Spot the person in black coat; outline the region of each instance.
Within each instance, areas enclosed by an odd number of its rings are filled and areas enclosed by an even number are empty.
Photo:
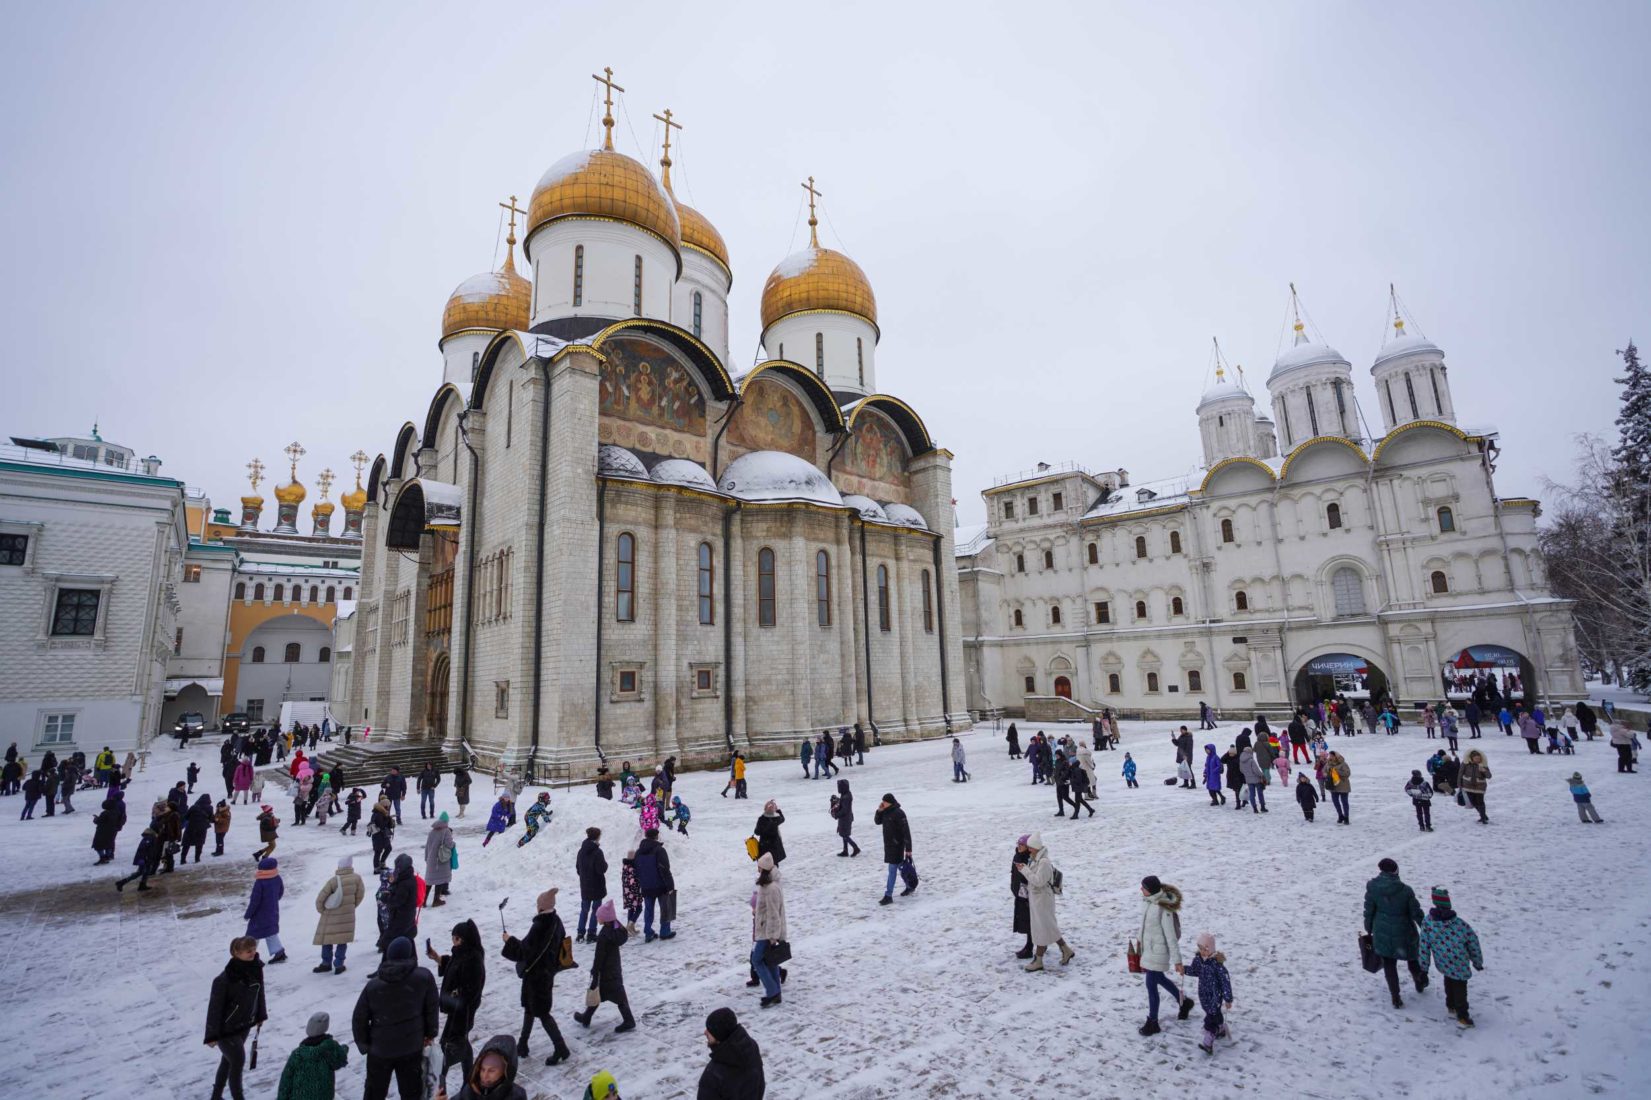
[[[843,842],[842,851],[837,854],[843,857],[851,856],[850,849],[852,845],[852,856],[857,856],[861,851],[860,846],[852,839],[852,833],[854,816],[853,809],[853,797],[848,780],[839,779],[837,785],[838,789],[836,818],[837,824],[836,830]]]
[[[460,1064],[464,1081],[469,1079],[475,1054],[469,1039],[486,981],[485,954],[478,929],[473,920],[466,920],[452,927],[452,952],[446,955],[438,954],[426,939],[426,954],[436,965],[440,980],[439,1005],[448,1015],[440,1036],[442,1060],[439,1078],[444,1091],[448,1068],[456,1062]]]
[[[733,1011],[725,1006],[713,1011],[705,1021],[705,1034],[711,1058],[700,1078],[696,1095],[698,1100],[764,1100],[766,1085],[760,1047],[738,1021]]]
[[[621,1013],[622,1021],[615,1032],[633,1031],[636,1025],[624,989],[620,950],[628,938],[625,928],[618,921],[613,903],[610,898],[599,907],[597,917],[599,928],[591,971],[590,989],[597,990],[601,1001],[615,1004]],[[590,1006],[582,1013],[576,1013],[574,1019],[584,1027],[589,1027],[597,1006]]]
[[[885,793],[874,815],[874,822],[882,827],[884,851],[884,861],[888,867],[885,892],[879,904],[885,905],[892,904],[893,886],[901,865],[912,857],[912,840],[908,822],[904,811],[892,793]],[[914,892],[916,886],[908,884],[901,892],[901,896],[906,896]]]
[[[589,827],[576,859],[576,868],[580,889],[580,906],[576,942],[587,942],[587,926],[590,940],[594,941],[596,930],[594,914],[601,901],[607,896],[606,876],[608,864],[599,844],[601,833],[599,828]]]
[[[213,1091],[214,1100],[222,1100],[226,1084],[234,1100],[244,1100],[242,1074],[246,1055],[245,1046],[247,1033],[267,1019],[263,977],[263,962],[257,958],[257,941],[249,937],[236,937],[230,944],[232,958],[212,983],[203,1040],[207,1046],[216,1048],[221,1053]]]
[[[672,918],[670,896],[675,889],[668,852],[659,841],[657,827],[646,831],[645,838],[636,850],[635,863],[638,882],[644,901],[644,923],[645,943],[651,943],[654,939],[669,940],[677,934],[670,929]],[[661,907],[660,928],[657,934],[652,930],[656,903]]]
[[[423,1048],[436,1040],[439,1022],[439,998],[434,977],[417,963],[412,940],[400,935],[389,944],[384,960],[360,993],[352,1018],[353,1041],[366,1058],[365,1100],[386,1100],[392,1075],[403,1098],[423,1096]]]
[[[521,980],[522,1029],[515,1048],[518,1055],[525,1057],[529,1052],[529,1040],[533,1023],[536,1019],[552,1040],[554,1051],[545,1064],[556,1065],[571,1055],[552,1013],[554,977],[558,970],[561,949],[565,935],[565,927],[555,909],[557,889],[551,888],[537,897],[535,917],[527,935],[520,939],[504,933],[503,957],[516,963],[516,974]]]
[[[206,838],[212,822],[214,811],[210,797],[203,793],[188,810],[185,816],[182,843],[181,862],[187,863],[190,849],[194,848],[195,862],[199,863]]]
[[[1031,853],[1027,845],[1030,835],[1022,835],[1017,840],[1010,873],[1011,894],[1014,900],[1012,931],[1026,935],[1025,945],[1015,954],[1018,959],[1029,959],[1035,954],[1031,937],[1028,887],[1023,877],[1019,873],[1017,869],[1030,861]]]
[[[776,865],[782,863],[786,857],[785,850],[779,827],[786,821],[775,800],[769,800],[765,805],[762,815],[758,818],[754,828],[754,834],[758,841],[758,859],[764,854],[772,854]]]
[[[404,852],[397,856],[385,900],[386,922],[378,942],[379,950],[385,950],[398,936],[410,939],[415,936],[418,911],[417,892],[412,856]]]

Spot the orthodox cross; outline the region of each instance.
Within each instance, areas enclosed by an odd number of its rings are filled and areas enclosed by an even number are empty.
[[[613,92],[618,91],[622,93],[626,90],[612,81],[613,70],[609,67],[604,67],[603,76],[592,75],[592,79],[605,86],[604,100],[605,108],[603,123],[605,128],[604,143],[604,149],[610,150],[614,149],[612,134],[615,121],[612,114],[613,98]]]
[[[810,176],[805,184],[800,185],[809,193],[809,203],[810,215],[808,223],[810,230],[812,248],[818,248],[816,206],[816,199],[823,197],[823,193],[816,191],[814,177]]]

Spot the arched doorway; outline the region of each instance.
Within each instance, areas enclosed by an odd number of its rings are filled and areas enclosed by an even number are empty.
[[[1500,700],[1522,700],[1527,698],[1527,690],[1535,694],[1535,667],[1522,653],[1500,645],[1472,645],[1448,655],[1441,669],[1441,685],[1445,698],[1461,703],[1471,699],[1482,708],[1500,704]]]
[[[1057,697],[1065,699],[1072,699],[1072,689],[1070,679],[1065,676],[1057,676],[1054,680],[1054,692]]]
[[[1319,702],[1333,696],[1345,696],[1352,700],[1380,700],[1389,694],[1388,680],[1383,670],[1363,657],[1348,653],[1325,653],[1312,658],[1301,667],[1295,678],[1295,697],[1303,705]]]
[[[442,653],[434,660],[427,693],[426,730],[430,737],[437,740],[445,740],[447,719],[450,672],[450,662],[447,654]]]

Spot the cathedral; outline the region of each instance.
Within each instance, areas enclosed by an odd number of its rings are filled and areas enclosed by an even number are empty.
[[[444,307],[438,344],[444,373],[423,416],[407,422],[371,468],[366,489],[359,605],[337,627],[347,698],[333,700],[338,720],[475,753],[484,763],[585,775],[610,758],[721,764],[734,749],[765,755],[792,751],[802,736],[856,724],[885,740],[939,736],[966,728],[950,463],[913,406],[877,387],[878,308],[869,280],[852,258],[818,244],[814,181],[808,182],[810,244],[774,267],[761,292],[760,362],[737,376],[729,366],[731,255],[713,223],[673,195],[668,111],[660,176],[613,147],[613,73],[606,72],[602,147],[573,153],[549,167],[532,192],[521,242],[531,280],[515,268],[515,199],[503,266],[461,282]]]
[[[1569,603],[1551,592],[1537,540],[1538,501],[1496,493],[1496,430],[1460,424],[1441,347],[1407,329],[1395,296],[1392,332],[1370,366],[1382,431],[1371,432],[1356,398],[1351,363],[1332,346],[1309,338],[1297,310],[1294,343],[1280,354],[1267,379],[1267,406],[1231,377],[1217,352],[1215,378],[1196,406],[1204,462],[1183,476],[1133,485],[1127,469],[1091,470],[1072,462],[1005,476],[984,492],[988,522],[957,535],[969,707],[1046,718],[1083,718],[1107,709],[1133,716],[1186,717],[1202,704],[1238,718],[1342,694],[1354,699],[1390,697],[1404,707],[1449,697],[1461,703],[1486,676],[1514,698],[1575,699],[1583,692]]]

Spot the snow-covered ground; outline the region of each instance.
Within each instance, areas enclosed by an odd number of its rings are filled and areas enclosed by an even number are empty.
[[[536,1031],[523,1079],[531,1096],[577,1097],[596,1069],[612,1069],[625,1096],[691,1096],[705,1059],[701,1021],[713,1007],[732,1005],[764,1049],[771,1097],[1229,1096],[1240,1093],[1334,1097],[1644,1094],[1651,1068],[1643,1032],[1651,1011],[1647,776],[1616,776],[1610,747],[1584,743],[1575,757],[1529,757],[1518,739],[1489,735],[1491,826],[1441,799],[1432,834],[1419,834],[1401,782],[1433,749],[1418,730],[1339,743],[1353,764],[1352,827],[1338,827],[1326,806],[1311,827],[1275,785],[1270,815],[1208,807],[1205,795],[1162,785],[1173,759],[1163,724],[1130,725],[1123,738],[1141,766],[1139,790],[1124,789],[1120,754],[1097,754],[1100,814],[1078,822],[1053,818],[1053,798],[988,728],[966,735],[973,782],[953,785],[947,741],[874,749],[864,767],[845,770],[857,795],[859,859],[838,859],[826,781],[804,781],[795,761],[752,765],[749,802],[718,798],[722,774],[686,774],[678,788],[694,812],[690,837],[669,839],[680,895],[679,938],[624,948],[624,971],[640,1030],[615,1036],[616,1013],[606,1005],[589,1033],[572,1023],[583,975],[560,977],[557,1016],[575,1052],[569,1064],[546,1069],[547,1041]],[[255,815],[238,807],[226,856],[155,879],[158,892],[117,894],[149,802],[183,774],[184,754],[161,745],[128,793],[133,812],[114,864],[95,868],[89,845],[97,799],[83,794],[75,816],[19,822],[20,798],[0,801],[0,996],[8,1022],[7,1094],[50,1100],[117,1094],[135,1098],[208,1097],[217,1055],[200,1044],[208,985],[223,963],[251,885]],[[537,892],[557,883],[565,921],[577,916],[574,852],[587,824],[601,825],[617,891],[619,859],[636,838],[633,817],[584,788],[555,793],[553,826],[524,850],[510,836],[480,849],[489,798],[485,776],[458,831],[461,861],[450,906],[426,912],[421,932],[444,944],[451,924],[471,916],[496,945],[501,897],[511,930],[525,931]],[[314,894],[344,852],[370,867],[369,841],[313,826],[282,828],[283,934],[293,961],[268,971],[270,1016],[248,1095],[268,1097],[311,1012],[325,1009],[346,1041],[352,1004],[375,963],[370,902],[345,975],[313,974]],[[1476,1030],[1460,1032],[1444,1011],[1441,981],[1392,1010],[1380,977],[1362,972],[1355,953],[1364,884],[1388,854],[1425,902],[1428,886],[1444,883],[1483,941],[1489,968],[1470,983]],[[1233,1040],[1209,1059],[1196,1048],[1199,1015],[1143,1040],[1144,990],[1124,969],[1124,942],[1139,926],[1138,879],[1150,872],[1186,891],[1183,951],[1202,930],[1216,933],[1234,980]],[[753,869],[742,845],[765,798],[786,810],[784,883],[795,954],[781,1007],[759,1012],[758,991],[745,989]],[[1077,957],[1071,966],[1028,975],[1016,959],[1007,871],[1016,835],[1040,829],[1067,881],[1060,917]],[[872,809],[887,790],[908,808],[922,884],[915,896],[878,907],[884,872]],[[517,985],[509,965],[493,954],[475,1041],[518,1027]],[[1563,780],[1579,768],[1607,824],[1580,826]],[[424,830],[410,801],[396,850],[422,848]],[[216,742],[192,748],[214,797]],[[360,1095],[363,1060],[354,1052],[339,1095]],[[1238,727],[1230,724],[1197,740],[1227,746]]]

